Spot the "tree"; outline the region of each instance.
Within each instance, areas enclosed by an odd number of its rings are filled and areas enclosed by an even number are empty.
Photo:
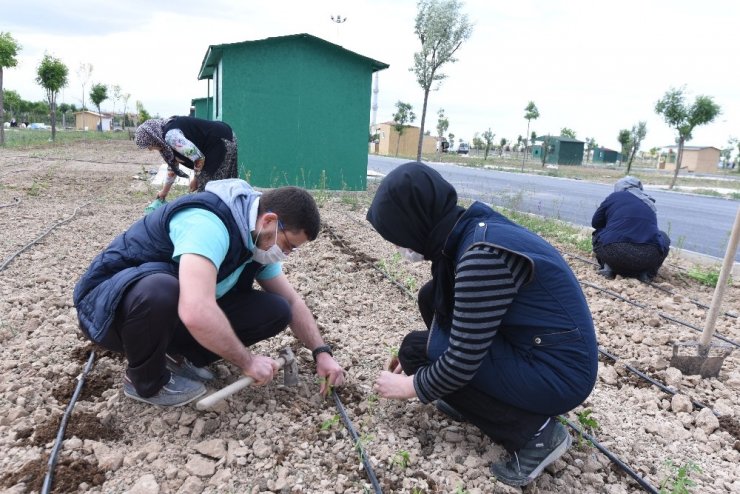
[[[472,140],[473,148],[474,150],[478,151],[482,149],[484,145],[484,141],[480,136],[478,132],[476,132]]]
[[[415,21],[415,32],[421,43],[421,51],[414,53],[414,65],[410,70],[415,73],[417,81],[423,90],[424,94],[417,154],[417,160],[421,159],[424,126],[429,94],[435,83],[439,84],[447,76],[439,71],[444,64],[456,62],[455,54],[460,47],[472,34],[472,26],[469,22],[466,14],[461,12],[462,3],[457,0],[419,0],[417,7],[417,15]]]
[[[438,109],[438,120],[436,129],[438,138],[438,152],[443,151],[444,134],[448,130],[449,126],[449,121],[444,113],[444,109]]]
[[[52,141],[55,141],[56,131],[56,100],[59,91],[68,84],[68,69],[65,64],[58,59],[46,53],[37,69],[37,75],[36,82],[46,90],[46,95],[49,106],[50,121],[52,129]]]
[[[142,102],[137,100],[135,104],[137,112],[136,117],[136,122],[134,122],[134,126],[138,126],[138,122],[143,122],[150,119],[151,117],[144,107]]]
[[[450,151],[453,147],[454,149],[455,135],[456,134],[450,133],[449,132],[448,137]]]
[[[678,149],[674,174],[668,189],[673,189],[679,172],[683,155],[684,143],[692,138],[692,133],[695,127],[712,122],[720,114],[720,108],[711,97],[702,95],[697,96],[693,104],[689,106],[685,102],[684,88],[678,89],[673,88],[666,92],[663,98],[656,103],[655,112],[663,117],[666,123],[677,131],[677,137]]]
[[[642,142],[646,136],[647,129],[645,121],[640,121],[635,126],[634,124],[630,133],[630,155],[629,160],[627,165],[626,174],[629,175],[632,163],[636,153],[639,149]]]
[[[539,111],[533,101],[529,101],[525,109],[525,114],[524,118],[528,121],[527,127],[527,131],[525,136],[528,136],[530,132],[530,121],[533,119],[537,119],[540,115]],[[527,151],[527,142],[526,137],[523,141],[524,147],[524,154],[522,158],[522,170],[523,172]]]
[[[500,140],[499,155],[502,156],[505,147],[508,141],[507,140],[507,139],[502,137]]]
[[[396,112],[393,116],[394,128],[398,134],[397,145],[395,156],[398,156],[401,137],[408,123],[414,122],[416,117],[413,111],[413,108],[411,104],[403,102],[399,100],[396,104]]]
[[[624,163],[625,158],[628,156],[631,143],[631,131],[627,129],[623,129],[619,131],[617,139],[621,146],[621,153],[620,162]]]
[[[486,160],[489,152],[492,146],[495,135],[490,128],[482,134],[485,143],[484,160]],[[501,139],[504,141],[505,143],[505,139]]]
[[[127,123],[127,109],[128,101],[130,98],[131,94],[129,93],[125,93],[123,94],[122,94],[121,98],[123,102],[123,119],[122,128],[126,129]]]
[[[585,139],[587,155],[587,161],[586,159],[587,164],[589,162],[589,158],[591,155],[592,151],[596,149],[598,146],[595,139],[586,137]]]
[[[0,32],[0,146],[5,145],[4,126],[4,102],[3,79],[3,69],[17,66],[17,55],[22,46],[14,39],[10,33],[6,32]]]
[[[113,107],[113,118],[115,118],[115,114],[116,104],[121,98],[122,97],[121,86],[119,85],[115,85],[111,86],[112,93]],[[123,124],[120,126],[123,127]]]
[[[61,103],[58,107],[58,109],[62,116],[62,120],[63,130],[66,126],[66,116],[67,112],[69,112],[72,106],[66,103]]]
[[[91,76],[93,69],[92,64],[88,63],[81,63],[78,68],[76,72],[81,83],[82,87],[81,111],[86,111],[85,96],[86,98],[85,89]],[[86,121],[86,115],[84,112],[82,115],[82,127],[84,131],[87,128]]]
[[[91,101],[95,104],[98,110],[99,118],[99,131],[103,131],[102,120],[102,114],[100,105],[104,100],[108,99],[107,90],[108,90],[107,86],[103,84],[98,83],[93,85],[91,89],[90,96]]]
[[[576,139],[576,132],[573,130],[569,128],[565,127],[563,127],[560,132],[560,136],[567,137],[572,139]]]
[[[544,167],[546,163],[548,155],[549,155],[551,143],[550,145],[550,136],[548,135],[542,138],[541,155],[542,167]]]

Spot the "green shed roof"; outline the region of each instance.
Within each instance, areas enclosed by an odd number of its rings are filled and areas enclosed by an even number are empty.
[[[370,63],[373,72],[387,68],[390,66],[384,63],[356,53],[322,39],[306,33],[300,34],[272,37],[259,40],[245,41],[227,44],[214,45],[210,45],[203,60],[198,76],[199,80],[212,78],[215,69],[226,47],[253,46],[260,44],[268,44],[273,42],[292,38],[297,39],[301,38],[322,44],[332,48],[341,50],[360,59],[363,59]]]

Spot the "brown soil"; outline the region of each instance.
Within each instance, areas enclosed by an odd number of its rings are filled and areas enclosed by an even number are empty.
[[[38,492],[61,418],[93,347],[80,338],[71,294],[75,283],[97,253],[141,215],[157,190],[141,179],[141,169],[160,165],[156,154],[138,150],[128,141],[76,144],[46,149],[0,151],[0,266],[0,352],[0,485],[14,493]],[[353,443],[341,422],[321,431],[321,424],[337,415],[333,401],[320,399],[311,355],[288,331],[252,349],[273,356],[284,346],[294,347],[301,374],[299,387],[290,390],[276,383],[239,392],[211,411],[201,412],[190,406],[171,410],[148,406],[124,397],[119,388],[126,363],[118,354],[99,350],[69,422],[55,473],[55,492],[266,492],[326,493],[361,492],[370,488]],[[429,278],[429,264],[404,264],[363,219],[371,194],[328,193],[317,192],[324,226],[320,237],[291,257],[284,267],[289,279],[308,304],[340,364],[347,370],[347,385],[337,390],[386,493],[512,493],[522,491],[502,484],[489,475],[488,465],[504,452],[470,424],[452,422],[431,405],[378,399],[371,386],[406,333],[422,326],[413,295]],[[619,360],[600,359],[598,384],[587,401],[567,416],[573,423],[585,409],[598,424],[594,438],[654,486],[676,474],[665,465],[697,464],[703,471],[690,473],[697,493],[740,492],[740,352],[726,358],[718,379],[684,375],[669,366],[673,341],[695,341],[704,322],[713,291],[686,276],[687,262],[671,255],[653,287],[630,279],[600,279],[587,255],[556,244],[581,282],[592,312],[600,345]],[[626,493],[640,491],[639,486],[599,452],[587,446],[572,449],[547,469],[526,492]],[[717,321],[717,333],[740,342],[739,318],[722,315]],[[676,389],[682,396],[674,398],[627,371],[625,363]],[[723,310],[740,314],[740,283],[734,279],[725,296]],[[216,388],[235,380],[239,373],[230,364],[216,364]],[[706,404],[719,414],[719,421],[685,402],[684,397]],[[401,450],[409,453],[409,464],[403,469],[393,460]]]

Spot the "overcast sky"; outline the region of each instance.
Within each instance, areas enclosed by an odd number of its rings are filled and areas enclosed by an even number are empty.
[[[690,145],[725,147],[729,136],[740,137],[740,89],[736,74],[740,2],[715,0],[625,0],[615,1],[559,0],[467,0],[463,6],[474,26],[472,38],[458,51],[458,62],[442,68],[448,78],[430,95],[426,128],[436,135],[437,110],[444,107],[450,123],[449,132],[467,140],[489,128],[497,135],[512,140],[526,133],[525,106],[532,99],[542,115],[530,125],[538,135],[557,134],[563,126],[575,130],[578,138],[594,137],[600,145],[618,150],[617,132],[645,119],[649,131],[642,149],[673,144],[676,135],[654,112],[655,103],[669,88],[686,86],[691,99],[700,94],[712,96],[723,112],[713,123],[696,129]],[[117,84],[130,95],[129,110],[138,99],[152,115],[188,114],[191,99],[207,95],[207,83],[196,78],[208,46],[306,32],[391,65],[379,73],[378,123],[390,120],[398,100],[410,103],[420,118],[423,94],[409,68],[420,45],[413,31],[417,3],[412,0],[281,0],[263,1],[233,0],[124,0],[1,0],[0,31],[10,32],[22,46],[17,67],[4,70],[4,88],[15,90],[26,100],[42,100],[45,94],[35,81],[37,67],[46,51],[69,66],[69,84],[58,100],[80,106],[83,89],[76,70],[84,62],[92,65],[91,83]],[[111,99],[103,103],[103,110],[114,110]],[[332,22],[331,16],[347,18],[343,24]]]

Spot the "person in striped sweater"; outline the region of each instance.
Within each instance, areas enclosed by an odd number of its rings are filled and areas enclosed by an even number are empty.
[[[570,411],[585,401],[595,385],[597,369],[597,344],[589,308],[576,278],[557,250],[540,237],[477,201],[466,209],[457,204],[457,192],[437,171],[419,162],[409,162],[394,169],[382,181],[366,216],[381,237],[399,247],[411,259],[432,261],[432,280],[419,290],[419,307],[426,329],[407,334],[400,347],[396,368],[381,372],[373,387],[381,397],[393,399],[417,398],[423,403],[435,402],[438,409],[457,419],[468,421],[506,449],[510,456],[492,464],[490,470],[503,483],[519,486],[531,483],[547,466],[565,453],[572,440],[556,416]]]

